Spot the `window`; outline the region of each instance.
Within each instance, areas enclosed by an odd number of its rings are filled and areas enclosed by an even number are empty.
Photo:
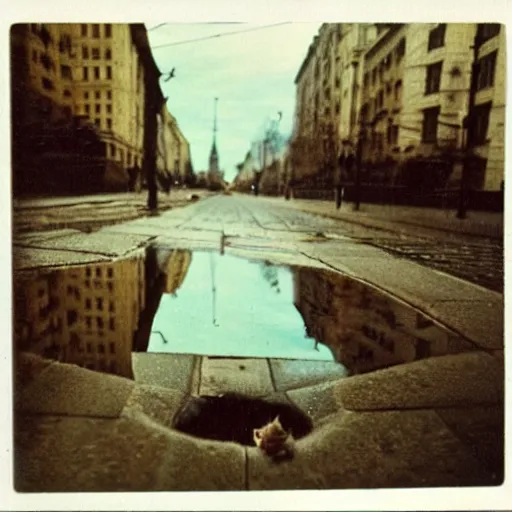
[[[479,40],[480,44],[495,36],[499,34],[500,30],[500,24],[494,23],[483,23],[478,25],[477,33]]]
[[[440,24],[429,32],[428,47],[428,51],[444,46],[445,41],[446,24]]]
[[[111,49],[109,48],[108,47],[105,51],[105,59],[107,60],[111,60],[112,56]]]
[[[63,92],[64,97],[71,97],[71,91],[67,89],[66,88]]]
[[[406,45],[406,41],[403,37],[399,42],[395,50],[397,63],[400,61],[405,54]]]
[[[96,318],[97,322],[97,327],[101,329],[102,329],[104,324],[103,325],[103,321],[102,317],[98,317]]]
[[[116,156],[116,146],[114,144],[110,144],[111,156],[114,157]]]
[[[429,143],[435,143],[437,140],[437,130],[440,107],[434,107],[423,110],[423,115],[422,138],[422,142]]]
[[[94,124],[95,124],[97,128],[101,128],[101,122],[99,118],[97,118],[94,120]]]
[[[106,110],[108,114],[111,114],[112,112],[112,106],[111,104],[107,104],[106,106]]]
[[[49,90],[53,90],[54,88],[53,82],[47,78],[43,77],[42,80],[42,85],[44,89]]]
[[[105,37],[110,38],[112,35],[112,25],[110,24],[105,24]]]
[[[367,88],[369,84],[369,74],[368,72],[364,74],[363,83],[364,88]]]
[[[110,100],[112,99],[112,93],[109,89],[109,91],[107,91],[107,99]]]
[[[100,58],[100,49],[96,47],[91,49],[92,59],[97,60],[101,59]]]
[[[68,310],[67,313],[67,322],[68,326],[73,326],[71,325],[75,324],[78,319],[78,315],[76,311],[74,310]]]
[[[98,346],[98,352],[102,354],[106,353],[105,352],[105,347],[103,343],[99,343]]]
[[[115,354],[115,343],[111,342],[110,341],[109,348],[110,348],[110,352],[111,354]]]
[[[340,79],[341,78],[337,77],[335,79],[335,88],[339,89],[340,85]]]
[[[495,51],[479,59],[478,64],[477,91],[494,85],[494,78],[496,63],[497,51]]]
[[[63,79],[72,79],[72,76],[71,67],[66,65],[61,65],[61,75]]]
[[[372,72],[372,85],[375,85],[377,76],[377,70],[375,67]]]
[[[109,304],[109,312],[114,312],[115,310],[114,302],[112,301],[110,301]]]
[[[427,66],[427,73],[425,89],[425,93],[426,95],[434,93],[439,92],[440,86],[442,66],[442,61],[437,63]]]
[[[94,91],[94,96],[98,101],[101,97],[101,91]]]
[[[84,59],[88,59],[89,57],[89,50],[88,46],[84,45],[82,45],[82,58]]]
[[[336,115],[339,115],[340,113],[340,103],[338,103],[340,102],[336,103],[335,107],[335,111]]]
[[[99,24],[93,24],[92,27],[92,37],[95,38],[99,38],[100,36],[100,28]]]
[[[87,104],[85,104],[84,107],[85,112],[88,116],[90,113],[90,106]]]
[[[95,112],[96,114],[100,114],[101,110],[101,106],[100,104],[96,104],[95,107]]]
[[[112,120],[111,118],[107,118],[106,121],[107,125],[107,129],[110,130],[112,130]]]
[[[91,299],[89,298],[87,298],[85,302],[85,308],[87,309],[91,309],[92,304],[91,303]]]
[[[112,316],[109,320],[109,327],[111,331],[114,331],[115,329],[115,320]]]
[[[478,145],[485,144],[487,139],[487,134],[489,122],[489,118],[492,104],[493,103],[489,102],[484,104],[475,106],[474,112],[473,125],[473,130],[474,144]]]
[[[103,308],[103,299],[101,298],[97,298],[96,303],[97,301],[97,308],[98,310],[102,310]]]
[[[38,54],[36,50],[33,50],[32,53],[32,61],[37,63],[38,61]]]
[[[94,77],[97,81],[100,77],[100,68],[98,67],[94,67]]]
[[[87,67],[83,67],[83,80],[86,81],[88,80],[88,69]]]
[[[88,91],[84,91],[84,96],[83,94],[85,100],[89,99],[89,93]]]
[[[112,70],[111,66],[107,66],[106,69],[107,79],[112,79]]]
[[[384,93],[383,89],[381,89],[378,94],[377,100],[378,106],[379,109],[383,107],[384,101]]]
[[[86,37],[88,32],[87,27],[88,29],[87,24],[81,24],[81,35],[82,37]]]
[[[91,353],[92,351],[92,345],[89,341],[86,345],[86,347],[87,353]]]

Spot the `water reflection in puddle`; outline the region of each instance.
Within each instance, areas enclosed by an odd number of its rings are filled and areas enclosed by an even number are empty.
[[[214,356],[261,357],[338,361],[355,374],[427,357],[471,350],[475,347],[466,340],[439,325],[413,308],[364,283],[337,273],[315,269],[278,266],[215,253],[151,248],[128,258],[118,261],[32,272],[16,272],[14,282],[15,325],[14,334],[16,349],[34,352],[47,357],[101,371],[132,377],[131,351],[201,354]]]
[[[191,353],[218,356],[259,357],[325,360],[334,360],[332,352],[326,345],[320,344],[305,335],[304,321],[294,305],[294,276],[291,269],[272,265],[262,262],[249,262],[241,258],[213,253],[197,252],[192,256],[189,252],[180,266],[171,264],[171,269],[167,275],[171,288],[163,294],[153,324],[147,352]]]

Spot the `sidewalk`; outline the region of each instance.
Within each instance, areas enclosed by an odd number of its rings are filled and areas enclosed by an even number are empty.
[[[292,206],[308,212],[369,226],[378,227],[384,227],[390,222],[430,228],[472,236],[486,237],[499,239],[503,238],[504,217],[503,213],[469,211],[465,220],[457,219],[455,210],[444,210],[440,209],[405,206],[370,204],[361,204],[359,211],[354,211],[354,203],[344,203],[338,211],[333,201],[317,200],[293,199],[289,201],[280,198],[283,205]]]

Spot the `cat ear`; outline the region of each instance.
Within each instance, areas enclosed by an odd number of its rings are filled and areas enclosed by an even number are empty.
[[[277,415],[273,421],[273,423],[276,423],[280,425],[279,415]]]
[[[261,431],[258,429],[253,429],[253,434],[256,438],[260,439],[261,437]]]

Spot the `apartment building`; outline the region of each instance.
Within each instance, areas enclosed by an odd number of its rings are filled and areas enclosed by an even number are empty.
[[[15,322],[15,348],[32,352],[64,362],[75,364],[91,369],[132,377],[131,356],[134,334],[138,327],[139,317],[145,306],[145,280],[144,253],[125,260],[56,270],[44,273],[22,275],[17,278],[20,288],[16,291]]]
[[[296,104],[294,132],[292,142],[292,155],[294,179],[299,180],[305,176],[318,173],[320,168],[332,173],[343,140],[350,141],[355,137],[354,130],[357,108],[360,68],[359,63],[361,54],[376,37],[379,28],[374,24],[363,24],[347,23],[345,24],[323,24],[313,41],[295,79],[296,89]]]
[[[474,177],[474,185],[485,190],[501,190],[504,180],[505,124],[505,113],[506,55],[505,26],[497,24],[479,24],[476,29],[477,33],[478,58],[477,91],[475,97],[475,131],[474,138],[475,153],[481,160],[482,164],[479,169],[478,175]]]
[[[132,27],[127,24],[96,23],[90,24],[71,24],[75,53],[74,65],[76,69],[76,114],[87,117],[97,128],[106,144],[106,158],[118,162],[121,168],[142,167],[144,122],[144,67],[132,35]]]

